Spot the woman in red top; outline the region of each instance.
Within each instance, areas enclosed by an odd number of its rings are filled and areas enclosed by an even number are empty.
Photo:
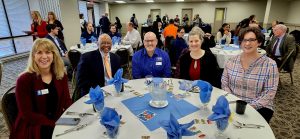
[[[33,22],[31,25],[31,30],[33,34],[32,33],[33,37],[33,41],[34,40],[38,37],[39,38],[44,38],[48,33],[46,29],[47,24],[46,22],[42,20],[40,13],[37,11],[33,11],[32,10],[31,15]]]
[[[55,123],[63,113],[72,103],[70,98],[68,86],[68,81],[66,73],[65,73],[63,61],[61,60],[60,55],[56,47],[50,40],[44,38],[35,40],[29,58],[27,68],[24,73],[23,73],[18,77],[16,85],[16,100],[18,108],[18,115],[14,124],[12,127],[12,132],[10,135],[10,139],[51,139],[53,130],[55,126]]]
[[[183,51],[177,63],[176,71],[175,75],[177,78],[189,80],[202,80],[206,81],[210,83],[214,86],[216,87],[220,87],[220,79],[219,67],[215,57],[212,53],[212,52],[207,50],[203,50],[201,47],[204,40],[204,32],[198,27],[194,27],[189,33],[188,42],[189,47],[189,51]]]

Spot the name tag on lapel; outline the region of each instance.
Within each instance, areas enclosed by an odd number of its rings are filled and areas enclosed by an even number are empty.
[[[156,64],[157,66],[161,66],[162,64],[162,57],[157,57],[156,60]]]
[[[49,90],[47,89],[41,89],[43,90],[38,90],[37,93],[38,96],[41,95],[49,94]]]

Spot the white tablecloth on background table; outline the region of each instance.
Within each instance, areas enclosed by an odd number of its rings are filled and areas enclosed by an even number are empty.
[[[84,53],[89,52],[94,50],[99,49],[99,48],[96,43],[90,43],[86,44],[86,46],[83,46],[81,43],[81,48],[78,48],[77,44],[76,46],[71,46],[70,48],[71,50],[74,49],[78,50],[79,52]],[[118,50],[120,49],[124,49],[129,50],[130,54],[131,52],[132,51],[133,53],[133,50],[130,49],[132,49],[131,46],[132,45],[116,45],[112,46],[112,47],[110,52],[114,53]]]
[[[119,132],[118,139],[139,139],[143,136],[150,136],[151,139],[165,139],[167,138],[165,130],[159,128],[151,132],[147,128],[121,101],[129,98],[135,97],[134,93],[128,90],[134,90],[140,93],[148,92],[145,89],[144,79],[139,79],[137,80],[130,80],[126,85],[133,87],[129,89],[125,87],[125,93],[121,96],[117,97],[113,96],[107,96],[105,99],[105,106],[115,108],[118,113],[122,115],[122,120],[126,123],[120,127]],[[246,123],[250,123],[263,125],[266,127],[258,129],[248,128],[244,128],[240,129],[236,128],[230,123],[224,133],[227,136],[231,139],[275,139],[273,132],[268,124],[264,119],[254,108],[247,104],[246,110],[244,115],[240,115],[235,113],[235,104],[230,104],[230,109],[233,114],[233,120],[235,120]],[[78,131],[76,131],[57,137],[55,135],[62,133],[66,130],[71,128],[74,126],[69,126],[57,125],[54,130],[53,135],[53,139],[104,139],[103,133],[106,129],[101,125],[97,116],[87,116],[82,119],[80,124],[90,123],[88,126]],[[210,103],[208,105],[209,109],[208,113],[204,113],[199,110],[184,117],[178,120],[181,123],[185,123],[189,122],[194,119],[205,119],[212,113],[211,108],[215,104],[217,99],[220,95],[224,95],[226,92],[220,89],[214,88],[212,94]],[[89,99],[88,94],[77,101],[66,110],[67,111],[83,112],[94,113],[91,107],[93,106],[83,103]],[[213,139],[214,135],[217,131],[215,124],[194,124],[194,126],[205,134],[207,138]],[[199,97],[199,93],[191,93],[191,96],[184,98],[187,101],[194,106],[198,107],[202,106]],[[174,88],[173,93],[182,93],[184,92],[178,89],[178,83],[179,79],[173,79]],[[105,90],[114,94],[114,87],[110,85],[103,88]],[[234,96],[229,94],[226,98],[230,101],[239,99]],[[61,117],[79,117],[75,115],[65,115],[66,111]],[[184,136],[183,138],[193,139],[198,138],[196,135],[190,137]],[[164,78],[165,81],[170,79],[168,78]]]
[[[220,68],[224,68],[225,64],[229,59],[242,53],[242,50],[237,48],[240,47],[232,44],[230,44],[229,47],[233,47],[234,50],[229,50],[231,49],[225,50],[219,45],[215,45],[217,46],[209,49],[212,51],[212,52],[216,57],[218,64]],[[258,52],[261,54],[266,54],[266,51],[260,48],[258,48]],[[229,46],[225,46],[223,47],[227,47]],[[237,49],[234,49],[235,48]]]

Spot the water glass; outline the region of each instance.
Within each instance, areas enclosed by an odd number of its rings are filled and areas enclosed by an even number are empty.
[[[103,110],[104,106],[104,102],[102,103],[95,103],[93,104],[93,108],[96,112],[97,114],[97,118],[100,118],[100,115]]]
[[[119,133],[119,127],[115,127],[114,129],[110,129],[106,128],[106,134],[107,138],[112,139],[117,139],[117,137]]]
[[[227,139],[225,138],[227,138],[225,134],[224,133],[225,129],[226,130],[228,126],[228,118],[222,118],[224,119],[220,119],[216,121],[215,122],[217,129],[217,133],[215,134],[216,138],[220,139],[221,138]]]
[[[160,107],[165,107],[167,104],[168,103],[166,97],[167,93],[166,86],[167,86],[166,84],[162,82],[160,83],[156,83],[152,82],[149,87],[150,89],[150,94],[152,99],[150,101],[150,105],[155,107],[162,108]]]

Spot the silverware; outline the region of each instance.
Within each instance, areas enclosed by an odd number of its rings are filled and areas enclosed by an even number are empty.
[[[79,115],[79,117],[83,117],[89,115],[95,115],[91,113],[84,113],[74,112],[68,111],[67,110],[66,115]]]
[[[66,130],[62,133],[56,135],[54,136],[58,137],[62,135],[64,135],[71,132],[80,130],[87,126],[89,124],[82,124],[84,125],[79,125],[73,128]]]
[[[225,97],[229,95],[230,93],[229,92],[224,95]]]
[[[246,124],[238,121],[234,121],[241,126],[255,126],[260,127],[264,127],[266,126],[255,124]]]
[[[249,128],[260,129],[262,127],[256,126],[242,126],[234,124],[233,124],[236,128],[240,129],[245,128]]]
[[[103,93],[104,91],[105,96],[112,96],[112,94],[107,91],[102,89]]]

